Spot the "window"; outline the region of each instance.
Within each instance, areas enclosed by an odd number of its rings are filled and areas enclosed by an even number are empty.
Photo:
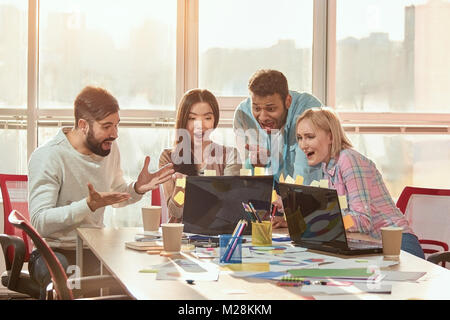
[[[28,12],[27,8],[28,0],[0,0],[0,109],[5,108],[26,108],[27,94],[27,90],[26,86],[27,80],[27,18]]]
[[[369,0],[365,1],[353,0],[337,1],[336,18],[336,108],[340,110],[382,112],[450,112],[450,54],[450,39],[443,30],[450,30],[450,2],[445,0],[434,1],[420,0]]]
[[[248,96],[247,84],[250,77],[256,70],[263,68],[270,68],[282,71],[288,79],[290,88],[295,90],[311,92],[312,84],[312,50],[313,28],[313,1],[281,0],[283,1],[260,0],[256,2],[251,0],[230,0],[225,2],[221,0],[199,0],[199,87],[210,89],[213,93],[219,96]]]
[[[167,109],[174,110],[175,102],[176,30],[177,0],[164,1],[154,0],[115,1],[101,0],[94,1],[84,0],[40,0],[40,80],[40,89],[39,102],[40,108],[73,108],[73,100],[85,85],[95,85],[107,88],[118,100],[122,109]]]
[[[445,169],[449,166],[450,152],[450,140],[448,136],[442,135],[409,135],[405,134],[401,135],[395,134],[347,134],[356,149],[375,163],[378,169],[382,174],[387,187],[392,197],[397,199],[405,186],[429,187],[438,188],[448,188],[448,182],[450,179],[450,171]]]

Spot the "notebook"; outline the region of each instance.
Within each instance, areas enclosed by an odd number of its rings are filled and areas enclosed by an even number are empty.
[[[185,200],[183,214],[184,232],[206,235],[232,234],[239,220],[247,218],[243,210],[242,202],[248,203],[251,202],[257,211],[266,212],[270,210],[273,185],[273,176],[188,176],[186,179]],[[243,233],[247,235],[251,233],[251,227],[246,227]]]
[[[336,190],[332,189],[283,183],[279,183],[279,189],[282,199],[291,240],[295,245],[312,249],[339,254],[350,255],[355,255],[377,253],[382,252],[382,246],[380,243],[349,239],[346,234],[342,215]]]

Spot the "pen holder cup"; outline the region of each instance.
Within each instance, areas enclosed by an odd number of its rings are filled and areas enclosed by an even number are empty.
[[[223,235],[219,235],[220,253],[220,263],[238,263],[238,264],[242,263],[242,236]]]
[[[271,246],[272,244],[272,225],[271,221],[263,221],[260,223],[256,222],[252,222],[252,245],[255,246]]]

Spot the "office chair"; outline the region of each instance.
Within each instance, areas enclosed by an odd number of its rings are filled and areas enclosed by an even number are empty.
[[[445,266],[445,262],[450,262],[450,252],[448,251],[444,252],[440,252],[432,254],[431,255],[427,257],[427,260],[431,262],[436,264],[440,264],[441,263],[444,268]]]
[[[52,250],[30,223],[21,213],[14,209],[9,215],[8,221],[15,227],[25,232],[31,239],[36,247],[40,252],[51,274],[52,282],[47,289],[47,299],[69,300],[73,300],[75,295],[73,294],[81,295],[94,289],[103,288],[119,288],[115,279],[111,276],[93,276],[67,280],[67,276],[61,264]],[[130,299],[130,297],[126,295],[113,295],[94,298],[92,299],[106,299],[110,300],[125,299]],[[75,290],[71,290],[71,283],[79,284],[79,289]]]
[[[448,227],[450,223],[450,189],[436,189],[413,187],[406,186],[402,192],[397,202],[397,206],[407,219],[411,227],[418,237],[425,254],[431,254],[449,250],[450,234]],[[429,245],[440,247],[441,248],[430,247]]]
[[[27,175],[18,175],[0,174],[0,185],[3,201],[4,223],[4,234],[1,235],[0,241],[5,261],[6,270],[1,276],[2,285],[12,291],[28,295],[33,298],[39,298],[39,285],[31,279],[27,271],[22,271],[24,263],[28,262],[30,254],[33,248],[30,238],[23,231],[15,229],[8,221],[8,213],[14,209],[19,210],[28,218],[28,182]]]

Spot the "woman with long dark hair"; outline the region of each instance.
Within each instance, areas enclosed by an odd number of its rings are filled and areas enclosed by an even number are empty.
[[[219,121],[219,108],[217,100],[213,94],[209,91],[204,89],[193,89],[185,93],[178,106],[175,126],[176,134],[173,147],[162,151],[159,162],[159,168],[169,163],[174,163],[175,178],[180,178],[184,176],[194,176],[203,175],[206,170],[214,170],[217,176],[230,175],[239,175],[239,171],[242,167],[238,160],[239,158],[236,148],[223,146],[214,142],[210,139],[210,135],[218,125]],[[177,193],[184,192],[182,187],[176,186],[175,179],[163,183],[164,196],[168,209],[171,221],[182,220],[183,205],[182,201],[178,201]]]

